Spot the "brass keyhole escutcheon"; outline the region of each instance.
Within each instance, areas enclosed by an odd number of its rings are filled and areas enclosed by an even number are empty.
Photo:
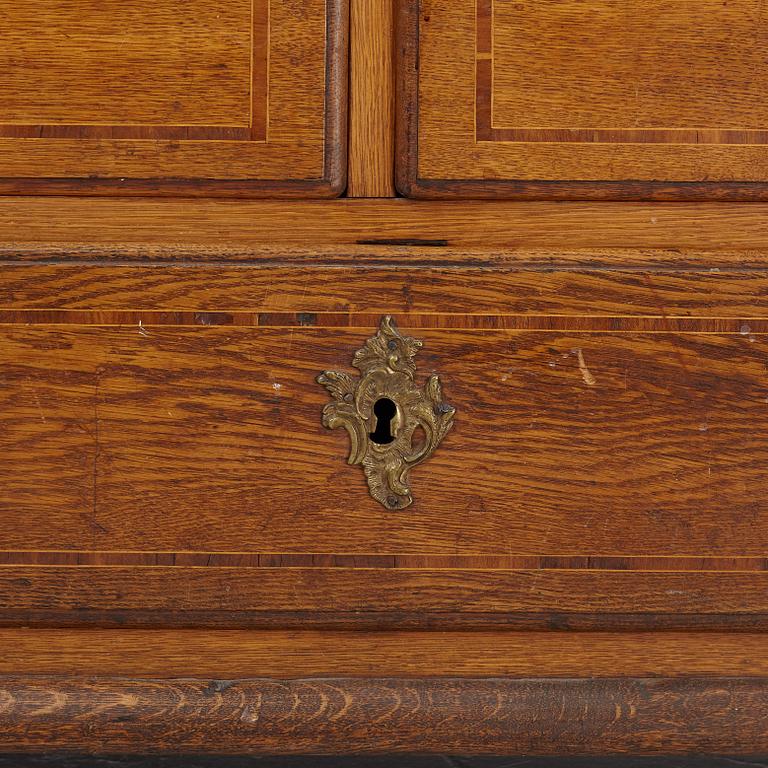
[[[395,510],[406,508],[413,502],[409,475],[411,468],[429,458],[453,425],[455,409],[442,401],[442,389],[439,377],[433,374],[421,388],[415,382],[415,356],[422,345],[421,341],[400,334],[391,316],[384,316],[377,333],[354,355],[353,364],[360,372],[359,378],[339,371],[326,371],[316,379],[331,393],[332,399],[323,410],[323,424],[329,428],[344,427],[349,434],[351,443],[348,464],[363,466],[371,495],[388,509]]]

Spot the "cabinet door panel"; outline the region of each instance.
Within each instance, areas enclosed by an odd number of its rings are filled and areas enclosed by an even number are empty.
[[[670,0],[567,0],[506,2],[502,0],[403,0],[400,5],[400,189],[417,198],[444,196],[663,199],[765,199],[768,174],[768,70],[765,66],[768,40],[759,0],[716,1]]]
[[[327,196],[338,192],[343,182],[347,15],[346,0],[240,0],[179,2],[138,0],[55,0],[45,3],[22,3],[0,0],[0,189],[6,192],[69,193],[117,192],[121,194],[146,193]]]

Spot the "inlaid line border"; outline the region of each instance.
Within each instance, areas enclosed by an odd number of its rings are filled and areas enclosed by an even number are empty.
[[[556,128],[500,127],[493,126],[493,93],[494,75],[493,32],[494,0],[476,0],[476,142],[556,143],[663,144],[756,145],[768,145],[768,130],[719,128],[694,128],[592,129],[570,128],[566,126]]]
[[[418,554],[221,552],[185,551],[9,550],[0,552],[0,567],[119,567],[204,568],[317,569],[481,571],[585,571],[653,573],[768,573],[768,557],[755,556],[625,555],[578,555]]]
[[[35,139],[106,140],[224,141],[246,141],[258,143],[266,143],[268,131],[269,50],[270,28],[270,0],[251,0],[251,23],[248,126],[209,125],[89,124],[0,123],[0,138]],[[264,109],[257,109],[257,99],[259,104]],[[266,13],[267,23],[262,22]],[[262,66],[255,66],[258,61]],[[260,120],[253,119],[258,115]]]

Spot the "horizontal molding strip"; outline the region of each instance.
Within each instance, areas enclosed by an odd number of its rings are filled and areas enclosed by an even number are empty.
[[[688,263],[705,269],[728,263],[738,268],[748,264],[768,265],[767,203],[656,203],[435,201],[346,199],[298,202],[289,206],[274,200],[246,200],[1,196],[0,205],[0,258],[53,258],[64,255],[145,261],[202,259],[251,258],[260,253],[323,253],[328,260],[346,258],[356,263],[361,254],[389,253],[410,258],[413,252],[439,259],[443,252],[462,250],[505,254],[508,262],[524,262],[531,254],[542,262],[561,258],[573,262],[608,262],[615,266],[644,263]]]
[[[281,568],[89,566],[28,566],[0,567],[0,626],[92,626],[266,628],[271,627],[410,628],[513,627],[533,629],[717,629],[763,631],[768,625],[768,572],[684,571],[434,569],[285,567]]]
[[[594,679],[423,678],[186,680],[59,677],[1,677],[0,682],[0,748],[10,751],[94,751],[117,754],[150,751],[161,753],[336,754],[399,753],[573,755],[628,753],[635,755],[701,753],[748,755],[768,752],[768,678]]]
[[[559,678],[768,676],[768,647],[764,634],[744,632],[519,632],[502,629],[487,631],[416,631],[358,632],[305,629],[299,632],[289,629],[102,629],[92,627],[76,629],[0,628],[0,675],[29,675],[188,678],[230,678],[437,677],[514,677]]]
[[[126,140],[209,141],[250,141],[254,135],[254,130],[249,126],[183,125],[106,125],[84,124],[0,124],[0,138],[11,138],[54,139]],[[265,129],[259,126],[256,132],[257,138],[264,140]]]

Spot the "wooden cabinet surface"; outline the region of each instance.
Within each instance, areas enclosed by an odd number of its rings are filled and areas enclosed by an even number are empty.
[[[618,0],[245,0],[170,2],[70,0],[15,4],[0,0],[0,752],[291,754],[402,753],[513,755],[768,753],[768,225],[763,195],[765,94],[762,6],[754,1]],[[586,200],[469,200],[473,196],[579,198]]]
[[[347,0],[225,0],[93,2],[89,0],[55,0],[43,3],[20,3],[4,0],[0,7],[0,191],[5,193],[82,194],[97,193],[130,194],[328,196],[340,193],[345,180]]]
[[[764,63],[768,44],[759,1],[619,0],[399,0],[400,105],[399,188],[413,197],[475,197],[577,199],[766,199],[768,172],[768,115],[765,108],[768,83]]]

